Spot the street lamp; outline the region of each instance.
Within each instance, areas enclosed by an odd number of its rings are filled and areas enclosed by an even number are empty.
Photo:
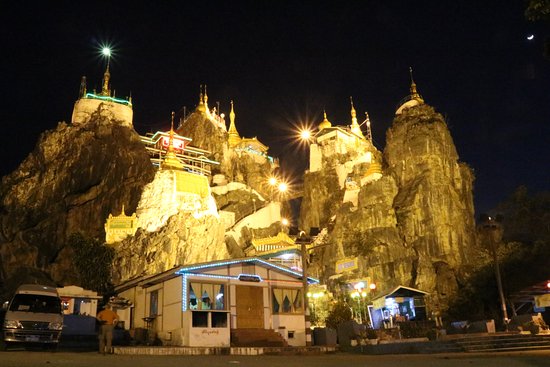
[[[503,289],[500,269],[497,251],[496,246],[496,242],[495,237],[498,233],[501,225],[492,218],[489,216],[481,226],[488,239],[492,256],[494,261],[495,273],[499,295],[500,304],[503,315],[503,319],[505,328],[507,329],[508,321],[508,317],[505,299]]]

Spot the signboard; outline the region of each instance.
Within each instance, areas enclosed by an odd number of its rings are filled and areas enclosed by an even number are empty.
[[[261,282],[262,280],[262,278],[260,276],[252,274],[241,274],[238,276],[238,280],[240,281],[249,282]]]
[[[356,257],[354,258],[347,258],[340,260],[336,262],[336,272],[337,274],[358,269],[358,258]]]
[[[175,138],[173,138],[173,145],[176,150],[178,150],[183,151],[185,147],[186,142],[183,140]],[[164,147],[168,147],[170,143],[169,137],[163,136],[162,139],[162,144]]]

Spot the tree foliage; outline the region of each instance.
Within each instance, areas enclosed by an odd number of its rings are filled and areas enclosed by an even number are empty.
[[[529,0],[527,7],[525,11],[525,16],[528,20],[533,21],[543,20],[550,21],[550,0]]]
[[[512,250],[505,251],[506,256],[500,259],[500,265],[505,296],[509,295],[547,279],[550,277],[550,264],[547,257],[550,252],[550,193],[543,192],[530,195],[525,187],[520,187],[504,202],[497,207],[498,217],[503,229],[502,240],[495,244],[501,249],[507,247]],[[489,319],[501,320],[500,311],[493,261],[479,270],[461,286],[457,296],[450,306],[448,316],[453,320],[466,319],[472,320]]]
[[[111,267],[114,256],[114,250],[95,239],[86,237],[80,233],[73,233],[70,237],[68,242],[74,253],[74,259],[76,270],[80,278],[81,286],[87,289],[93,290],[106,295],[112,291],[112,285],[110,281],[111,277]]]
[[[325,321],[327,327],[331,328],[336,329],[339,324],[346,321],[352,320],[352,315],[350,307],[345,301],[337,301],[333,306],[328,315]]]

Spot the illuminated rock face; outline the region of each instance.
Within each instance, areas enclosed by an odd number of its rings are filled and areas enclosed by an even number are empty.
[[[113,265],[113,271],[115,284],[143,275],[150,275],[165,271],[177,265],[181,265],[225,259],[229,257],[224,241],[225,223],[218,215],[216,203],[209,190],[207,177],[184,172],[171,170],[158,170],[152,182],[146,185],[136,211],[139,229],[134,236],[129,237],[115,245],[116,253]],[[184,180],[187,185],[194,179],[196,185],[178,186],[178,180]],[[186,189],[185,193],[177,188]],[[202,188],[207,191],[202,193]]]
[[[129,213],[135,210],[143,188],[154,177],[154,169],[137,133],[132,129],[112,123],[104,114],[92,113],[87,124],[77,126],[60,123],[55,129],[42,133],[36,147],[14,172],[2,179],[0,201],[3,209],[0,215],[3,229],[0,236],[1,280],[6,283],[26,281],[17,276],[26,269],[35,269],[34,272],[42,272],[61,284],[79,284],[75,276],[71,250],[67,246],[67,239],[72,233],[80,232],[87,236],[101,239],[105,238],[104,227],[105,220],[115,207],[118,213],[124,203]]]
[[[304,200],[301,215],[301,223],[304,228],[314,227],[329,228],[329,234],[324,241],[330,245],[317,251],[314,268],[326,279],[335,273],[335,261],[347,257],[359,257],[359,270],[346,275],[347,279],[357,279],[371,277],[381,291],[400,284],[430,292],[430,305],[433,309],[445,309],[449,297],[456,291],[457,279],[465,275],[476,262],[474,255],[476,246],[472,190],[473,174],[468,166],[458,162],[458,156],[453,142],[442,116],[425,104],[405,110],[396,117],[388,132],[384,156],[385,162],[383,176],[376,181],[366,183],[360,188],[356,207],[351,203],[342,204],[345,189],[338,185],[336,168],[306,174],[304,186]],[[354,172],[360,176],[362,172]]]
[[[116,256],[113,265],[113,280],[115,284],[142,275],[151,275],[168,270],[177,265],[190,264],[230,258],[224,242],[225,229],[223,223],[218,217],[211,215],[197,216],[189,212],[181,211],[168,219],[166,224],[153,233],[139,228],[135,236],[127,239],[117,245]]]

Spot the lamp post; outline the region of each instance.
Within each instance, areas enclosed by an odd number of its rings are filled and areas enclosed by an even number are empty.
[[[303,298],[303,303],[305,319],[306,337],[306,346],[311,346],[311,326],[307,295],[308,291],[307,270],[307,261],[306,257],[307,255],[307,251],[306,244],[310,242],[304,231],[300,231],[296,242],[301,245],[302,269],[302,276]]]
[[[496,246],[495,236],[497,235],[500,228],[500,226],[492,217],[488,217],[486,221],[481,225],[485,233],[488,238],[491,253],[494,261],[495,275],[497,283],[497,287],[499,295],[499,299],[502,312],[504,325],[507,330],[508,327],[508,316],[507,312],[506,303],[503,290],[502,281],[498,257]]]

